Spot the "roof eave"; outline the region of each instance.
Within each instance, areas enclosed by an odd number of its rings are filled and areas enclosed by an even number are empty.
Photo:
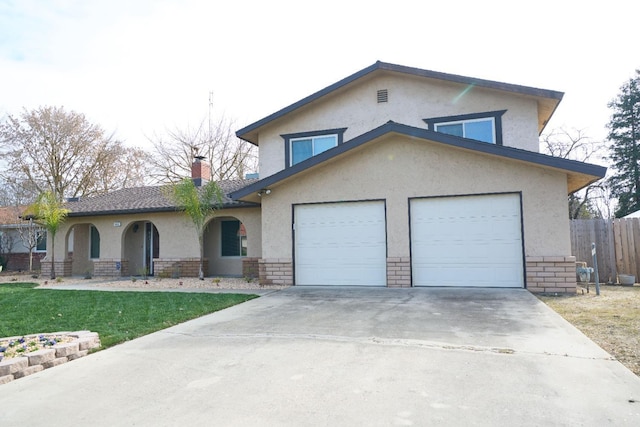
[[[130,209],[95,210],[97,211],[72,211],[68,213],[67,217],[103,216],[124,215],[141,214],[175,212],[181,212],[181,209],[177,207],[160,207],[156,208]],[[236,201],[236,202],[223,205],[220,209],[221,210],[236,208],[249,208],[261,206],[258,204],[246,201]]]

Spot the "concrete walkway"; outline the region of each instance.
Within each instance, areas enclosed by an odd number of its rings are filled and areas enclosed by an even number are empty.
[[[640,379],[525,290],[453,289],[301,288],[293,287],[135,340],[58,367],[0,386],[0,425],[189,426],[288,425],[296,426],[379,425],[565,425],[569,426],[640,425]]]

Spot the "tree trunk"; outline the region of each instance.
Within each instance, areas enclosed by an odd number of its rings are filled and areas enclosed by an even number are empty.
[[[31,272],[33,271],[32,264],[32,256],[33,252],[31,251],[34,249],[30,248],[29,251],[29,272]]]
[[[199,267],[199,278],[200,280],[204,280],[203,264],[204,256],[203,234],[203,233],[204,232],[200,232],[199,235],[200,256]]]
[[[52,280],[56,279],[55,270],[55,237],[53,234],[51,237],[51,264],[50,279]]]

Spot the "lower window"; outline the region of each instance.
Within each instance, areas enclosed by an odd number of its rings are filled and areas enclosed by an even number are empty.
[[[92,225],[90,228],[90,259],[96,259],[100,258],[100,235],[96,227]]]
[[[247,243],[246,232],[243,224],[238,220],[223,220],[221,223],[221,257],[243,257],[247,256]]]

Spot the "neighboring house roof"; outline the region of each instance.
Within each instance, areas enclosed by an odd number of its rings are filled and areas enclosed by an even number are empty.
[[[277,184],[297,174],[301,173],[364,144],[389,134],[394,134],[417,138],[457,148],[500,157],[544,167],[559,169],[569,174],[569,192],[574,192],[605,176],[606,168],[601,166],[570,160],[525,150],[462,138],[421,128],[414,127],[397,123],[391,121],[383,125],[335,147],[254,183],[230,193],[232,199],[239,200],[256,193],[266,188]]]
[[[564,94],[561,92],[518,85],[427,70],[377,61],[377,62],[321,90],[298,101],[272,114],[237,131],[236,135],[240,138],[258,146],[258,129],[337,90],[342,88],[373,73],[382,72],[393,72],[457,83],[469,86],[476,86],[538,98],[538,130],[540,134],[557,107]]]
[[[66,208],[70,210],[69,217],[137,213],[160,212],[168,212],[177,210],[176,204],[164,195],[166,186],[148,186],[122,189],[104,195],[66,202]],[[221,187],[223,194],[223,208],[254,206],[254,204],[236,201],[229,198],[228,194],[256,181],[256,179],[242,180],[221,180],[217,184]]]
[[[19,216],[23,213],[27,206],[7,206],[5,207],[0,207],[0,226],[4,226],[13,225],[19,224],[20,222]]]
[[[633,212],[623,217],[623,218],[627,219],[628,218],[640,218],[640,210]]]

